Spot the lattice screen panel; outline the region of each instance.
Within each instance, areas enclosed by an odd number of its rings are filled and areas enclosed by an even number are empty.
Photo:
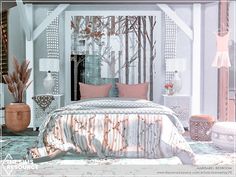
[[[164,50],[164,54],[165,62],[167,59],[171,59],[176,58],[176,51],[177,33],[177,27],[175,23],[174,23],[166,14],[164,18],[165,20],[165,41]],[[174,72],[166,72],[166,77],[165,79],[167,84],[171,80],[174,74]]]
[[[60,59],[59,52],[59,20],[57,16],[47,28],[46,31],[46,38],[48,54],[48,58]],[[53,92],[53,94],[59,94],[59,73],[57,72],[52,72],[52,76],[54,77],[55,82],[55,86]],[[48,12],[47,16],[48,15],[53,11],[48,11]]]

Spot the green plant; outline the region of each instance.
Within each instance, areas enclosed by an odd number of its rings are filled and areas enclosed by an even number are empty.
[[[15,102],[20,103],[24,102],[23,101],[24,94],[27,88],[28,88],[32,81],[28,82],[32,69],[33,68],[28,68],[30,62],[28,61],[30,60],[24,60],[24,61],[21,65],[16,58],[17,57],[13,57],[13,66],[14,70],[10,75],[10,73],[7,75],[3,75],[3,77],[8,87],[9,92],[11,93],[13,97]]]

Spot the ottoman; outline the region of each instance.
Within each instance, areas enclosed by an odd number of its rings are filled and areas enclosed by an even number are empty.
[[[236,122],[218,122],[214,124],[212,128],[212,140],[214,145],[222,149],[232,151],[236,151]]]
[[[210,131],[215,121],[215,118],[209,115],[192,115],[190,119],[190,136],[192,140],[203,141],[209,141],[211,140],[211,136]]]

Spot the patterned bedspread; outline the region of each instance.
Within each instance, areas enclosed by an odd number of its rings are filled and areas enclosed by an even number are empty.
[[[179,157],[183,164],[195,164],[194,154],[190,147],[181,134],[184,130],[181,124],[173,111],[165,107],[149,101],[143,100],[111,98],[104,98],[102,99],[83,100],[54,111],[49,114],[40,128],[37,144],[29,150],[29,155],[36,160],[45,159],[49,160],[62,153],[68,152],[73,152],[80,155],[93,156],[98,156],[101,158],[109,157],[122,158],[159,158],[176,156]]]

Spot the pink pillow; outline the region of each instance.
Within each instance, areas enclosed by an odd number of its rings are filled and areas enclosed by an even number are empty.
[[[130,85],[118,83],[115,85],[117,85],[119,93],[119,97],[131,98],[146,99],[147,99],[148,88],[148,84],[150,83],[146,83]]]
[[[103,97],[107,97],[109,96],[109,92],[112,86],[112,84],[98,85],[93,85],[81,83],[79,83],[80,89],[81,99],[94,98]]]

